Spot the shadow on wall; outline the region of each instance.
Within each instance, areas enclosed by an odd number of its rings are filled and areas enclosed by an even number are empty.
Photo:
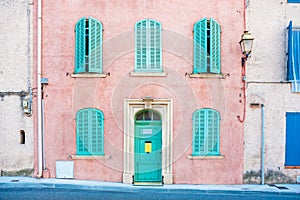
[[[269,168],[265,174],[265,182],[266,184],[291,183],[296,183],[296,180],[291,177],[286,175],[283,173],[279,171],[269,170]],[[252,170],[246,172],[243,177],[243,183],[246,184],[260,184],[261,182],[261,171],[252,171]]]
[[[1,176],[21,176],[25,177],[27,176],[31,177],[33,175],[34,169],[21,169],[23,170],[15,171],[5,171],[1,170]]]

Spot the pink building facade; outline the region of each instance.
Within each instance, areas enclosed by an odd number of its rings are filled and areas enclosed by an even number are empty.
[[[42,100],[42,125],[35,118],[35,129],[42,127],[43,140],[36,132],[35,171],[41,164],[43,169],[43,177],[69,178],[140,184],[241,184],[243,180],[243,125],[237,116],[243,117],[244,107],[241,77],[241,54],[238,43],[244,30],[244,1],[191,0],[183,2],[179,0],[153,1],[130,0],[122,1],[95,0],[85,1],[76,0],[68,1],[42,1],[41,11],[41,54]],[[37,32],[38,22],[34,27]],[[41,153],[43,160],[39,160]],[[37,0],[35,4],[37,10]]]

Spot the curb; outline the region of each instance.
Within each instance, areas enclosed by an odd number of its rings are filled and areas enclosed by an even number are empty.
[[[272,195],[289,197],[287,196],[300,197],[300,185],[294,185],[294,188],[283,190],[266,185],[197,185],[175,185],[153,186],[138,186],[128,185],[120,183],[116,183],[93,181],[74,180],[58,179],[41,179],[18,177],[9,177],[1,178],[0,176],[0,190],[7,189],[37,189],[35,188],[44,189],[55,189],[78,190],[88,190],[105,191],[112,192],[116,191],[121,192],[128,192],[132,193],[136,192],[145,193],[178,193],[179,195],[183,193],[204,194],[232,195],[256,195],[265,196]]]

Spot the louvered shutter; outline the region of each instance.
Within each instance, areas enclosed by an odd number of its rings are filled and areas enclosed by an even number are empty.
[[[103,114],[101,111],[97,110],[92,110],[91,119],[91,129],[92,127],[91,134],[91,152],[96,155],[103,155],[104,153],[104,147],[103,149],[104,143],[104,137],[103,139],[104,131],[104,126],[103,128],[104,121]]]
[[[141,71],[146,70],[147,60],[147,50],[146,46],[147,42],[147,22],[146,20],[142,20],[144,21],[137,22],[135,26],[135,70],[137,71]]]
[[[192,155],[195,156],[200,155],[204,150],[204,141],[205,123],[205,111],[203,110],[198,110],[194,112],[193,117],[193,150]]]
[[[293,71],[294,79],[298,81],[300,80],[300,30],[294,30],[293,33],[293,51],[292,55],[293,63]]]
[[[161,24],[155,20],[147,19],[148,20],[143,20],[136,23],[135,28],[135,71],[154,72],[152,71],[158,72],[162,72],[162,54],[161,50],[162,46],[161,41]]]
[[[203,73],[207,72],[207,26],[207,19],[206,18],[199,20],[194,26],[194,68],[193,73]]]
[[[97,109],[93,109],[89,108],[91,109],[85,109],[78,111],[77,115],[76,116],[76,139],[77,145],[76,143],[77,153],[79,155],[104,155],[104,120],[103,113]]]
[[[209,54],[210,60],[210,72],[219,74],[220,72],[220,27],[218,23],[213,19],[210,19],[210,56]]]
[[[219,140],[219,132],[220,130],[219,125],[220,117],[218,112],[214,110],[210,109],[202,109],[194,112],[193,117],[193,151],[192,155],[195,156],[199,155],[204,156],[219,155],[219,145],[220,147]]]
[[[102,28],[102,24],[97,20],[91,17],[89,17],[89,57],[88,55],[89,63],[89,72],[103,73],[102,72]]]
[[[220,120],[218,112],[215,111],[211,109],[207,109],[206,112],[206,126],[205,130],[206,134],[206,149],[205,154],[210,155],[219,155],[219,120]]]
[[[288,65],[287,70],[287,80],[294,80],[293,73],[293,63],[292,59],[293,47],[293,42],[292,38],[293,34],[292,29],[292,21],[290,21],[288,28],[288,60],[287,67]]]
[[[75,152],[79,155],[88,155],[90,154],[89,149],[89,125],[88,121],[89,117],[89,111],[86,109],[78,112],[76,118],[76,143],[77,152]]]
[[[161,51],[161,26],[159,22],[152,20],[147,20],[148,26],[148,32],[149,36],[148,41],[148,70],[151,71],[162,71],[161,62],[161,56],[162,58]]]
[[[76,24],[75,32],[76,30],[75,37],[75,73],[78,73],[85,72],[85,57],[86,47],[85,38],[86,24],[86,20],[83,16]]]

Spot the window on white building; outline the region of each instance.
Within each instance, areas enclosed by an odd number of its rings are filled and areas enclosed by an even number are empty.
[[[295,92],[300,92],[300,27],[293,27],[292,22],[292,21],[290,21],[288,29],[288,54],[287,73],[287,80],[292,82],[292,91]]]

